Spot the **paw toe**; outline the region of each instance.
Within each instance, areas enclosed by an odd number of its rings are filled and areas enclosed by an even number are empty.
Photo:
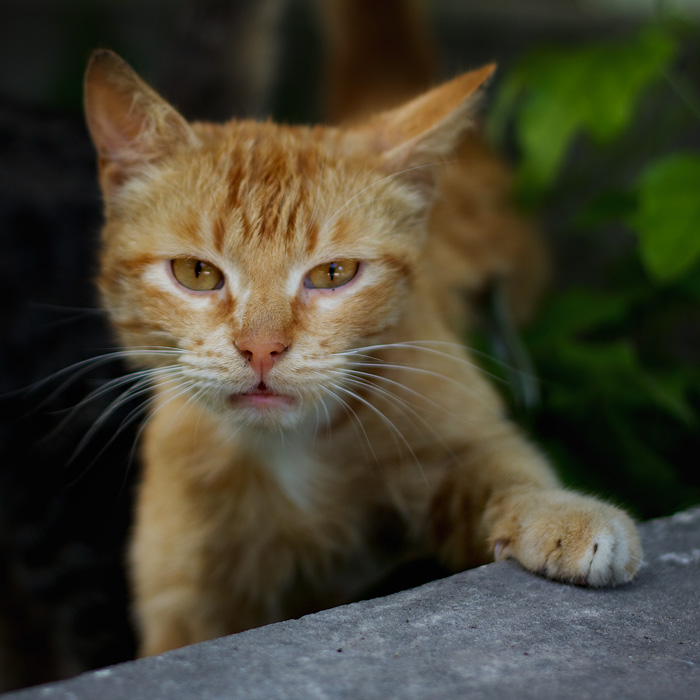
[[[530,511],[521,523],[518,541],[511,544],[515,556],[525,567],[555,580],[597,587],[619,585],[630,581],[638,569],[641,557],[641,549],[636,529],[631,519],[621,510],[590,498],[562,492],[546,498]]]

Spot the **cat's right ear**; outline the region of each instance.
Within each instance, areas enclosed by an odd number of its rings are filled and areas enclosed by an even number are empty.
[[[432,181],[431,168],[427,167],[453,158],[465,133],[474,123],[474,119],[483,89],[496,69],[495,64],[491,64],[457,77],[432,89],[394,109],[377,115],[351,133],[354,137],[353,147],[363,146],[379,158],[380,168],[389,173],[401,174],[404,178],[426,184]]]
[[[196,143],[196,138],[185,119],[138,76],[134,70],[120,57],[107,49],[93,52],[86,71],[84,87],[84,102],[87,125],[98,155],[100,184],[106,197],[112,195],[119,186],[151,164],[158,161],[180,143]]]

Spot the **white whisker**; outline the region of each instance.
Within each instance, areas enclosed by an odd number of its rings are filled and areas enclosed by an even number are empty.
[[[409,442],[401,432],[390,419],[385,416],[383,412],[378,409],[370,402],[365,399],[359,394],[337,383],[331,384],[337,391],[341,391],[349,395],[366,406],[379,417],[382,422],[389,427],[393,435],[399,438],[412,457],[418,468],[426,484],[428,483],[419,460],[417,458]]]
[[[456,387],[473,397],[479,398],[479,394],[463,382],[457,380],[442,373],[423,368],[386,362],[380,365],[384,368],[408,372],[436,378],[444,381]],[[352,368],[357,367],[377,367],[377,363],[351,362],[347,365]]]
[[[378,380],[399,388],[409,393],[423,401],[428,403],[436,409],[444,411],[444,407],[435,402],[408,386],[385,376],[355,369],[351,367],[343,367],[342,373],[348,373],[357,378],[363,378],[369,380]],[[335,373],[339,370],[333,370]],[[368,381],[368,385],[372,383]]]
[[[359,416],[345,400],[327,387],[320,384],[319,388],[327,392],[330,396],[339,401],[346,414],[350,417],[356,430],[363,436],[366,444],[375,462],[379,464],[379,460],[375,452],[370,439]]]
[[[490,372],[478,364],[471,361],[466,357],[460,357],[454,354],[443,352],[427,346],[441,346],[454,349],[463,355],[467,353],[476,355],[505,369],[516,371],[520,374],[533,379],[537,378],[501,360],[486,352],[455,342],[435,340],[416,340],[393,343],[370,345],[338,353],[340,355],[355,355],[373,359],[380,362],[381,360],[371,355],[361,354],[356,351],[366,351],[399,348],[417,350],[441,356],[477,370],[481,373],[500,383],[508,383],[504,378]]]
[[[152,381],[151,376],[146,376],[141,378],[132,386],[118,396],[107,406],[81,439],[68,463],[70,463],[77,456],[93,437],[112,415],[128,402],[151,391]]]
[[[152,396],[148,401],[146,407],[148,411],[147,415],[140,425],[135,437],[130,456],[130,464],[135,460],[135,452],[143,432],[160,410],[173,401],[187,394],[192,389],[192,384],[184,383],[179,383],[164,389],[161,387],[157,396]],[[173,394],[164,401],[161,400],[168,394]],[[154,405],[155,409],[151,410]]]
[[[363,377],[345,377],[345,381],[351,384],[365,389],[382,398],[396,407],[414,426],[418,423],[432,435],[449,454],[453,454],[451,449],[429,421],[417,412],[410,403],[400,397],[395,393],[377,385],[373,382]],[[388,378],[362,372],[368,377],[374,379],[384,379],[401,388],[406,390],[432,405],[439,410],[445,411],[445,408],[426,398],[420,394]],[[354,372],[354,370],[346,370],[346,372]]]
[[[148,347],[118,350],[82,360],[60,370],[28,386],[20,391],[28,393],[39,389],[53,381],[63,377],[68,374],[73,373],[56,388],[51,392],[49,396],[42,400],[38,408],[52,401],[68,387],[80,378],[92,370],[109,363],[131,358],[152,357],[169,357],[182,354],[182,350],[172,348],[156,347],[149,348]]]

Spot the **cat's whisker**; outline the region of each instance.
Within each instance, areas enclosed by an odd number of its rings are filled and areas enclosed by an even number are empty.
[[[196,405],[198,409],[197,418],[195,425],[194,435],[196,440],[203,411],[205,407],[200,399],[206,396],[208,392],[208,387],[199,383],[195,380],[190,379],[179,383],[184,390],[180,395],[182,396],[189,395],[174,417],[173,422],[179,418],[183,411],[187,410],[190,405]],[[190,391],[195,388],[194,392]]]
[[[385,362],[381,364],[382,368],[408,372],[430,377],[444,381],[450,384],[471,397],[481,401],[482,399],[479,393],[466,384],[442,373],[423,368]],[[361,367],[376,368],[377,363],[351,362],[347,364],[349,368]],[[484,405],[488,408],[488,403]]]
[[[318,386],[314,388],[314,393],[319,399],[325,415],[325,422],[322,427],[324,427],[326,431],[326,435],[330,438],[333,430],[333,418],[331,417],[331,413],[326,402],[326,398],[322,396]],[[340,397],[335,396],[336,400],[341,401]],[[343,409],[347,416],[347,411],[344,406]]]
[[[394,405],[401,413],[406,418],[414,425],[420,424],[420,426],[427,430],[448,453],[452,454],[452,451],[433,427],[428,420],[422,416],[414,409],[410,403],[400,397],[395,393],[377,385],[368,379],[361,377],[356,377],[350,378],[346,376],[345,381],[351,385],[360,387]],[[407,389],[421,399],[427,401],[439,410],[444,410],[446,409],[427,399],[420,394],[405,387],[397,382],[391,382],[402,389]],[[388,379],[383,377],[366,373],[361,373],[371,378]]]
[[[97,464],[102,456],[125,429],[150,408],[152,399],[148,399],[131,411],[109,438],[101,447],[99,451],[86,467],[71,481],[69,485],[77,483]],[[66,462],[66,466],[70,465],[80,454],[89,441],[81,442],[75,449],[72,454]],[[126,483],[130,466],[133,460],[134,448],[133,446],[127,461],[122,486]]]
[[[380,463],[378,457],[373,447],[372,443],[360,418],[352,407],[341,397],[334,391],[323,385],[319,385],[320,389],[325,391],[333,398],[338,401],[343,409],[350,418],[356,430],[361,437],[364,437],[364,440],[376,464]]]
[[[83,320],[87,317],[92,316],[92,317],[105,315],[106,311],[98,308],[80,307],[62,307],[58,305],[45,304],[36,302],[35,306],[42,308],[46,308],[52,311],[57,312],[73,313],[73,315],[52,320],[48,320],[38,326],[43,329],[54,329],[60,326],[66,325]]]
[[[23,393],[30,393],[38,390],[56,380],[65,376],[70,375],[63,382],[35,407],[40,408],[52,401],[80,378],[89,372],[108,363],[147,356],[152,357],[169,357],[175,354],[180,354],[184,351],[171,348],[157,347],[150,348],[145,347],[141,348],[121,349],[82,360],[59,370],[19,391]]]
[[[336,353],[337,356],[351,357],[356,356],[368,360],[367,362],[348,362],[348,366],[359,367],[375,367],[379,365],[383,367],[415,372],[433,376],[449,382],[458,387],[470,395],[478,399],[480,394],[470,388],[467,382],[457,380],[441,372],[436,372],[427,368],[387,361],[380,357],[365,354],[365,351],[399,350],[421,351],[429,355],[456,362],[471,371],[476,371],[492,380],[503,384],[507,384],[506,380],[489,372],[466,358],[429,347],[425,347],[422,341],[403,341],[405,342],[385,343],[365,346],[352,350]],[[464,346],[457,344],[444,343],[459,350],[464,351]]]
[[[108,381],[100,387],[94,390],[74,406],[70,410],[72,415],[90,403],[110,392],[125,385],[136,381],[149,380],[161,373],[168,373],[178,368],[175,365],[171,366],[139,370],[117,378]]]
[[[140,418],[144,413],[149,412],[156,401],[155,397],[151,396],[131,410],[122,420],[120,424],[93,459],[71,483],[77,482],[98,462],[100,458],[126,428]],[[151,388],[150,382],[144,389],[143,382],[139,382],[140,388],[128,396],[126,391],[104,410],[98,420],[83,437],[66,463],[68,465],[73,462],[86,446],[92,438],[91,432],[96,432],[97,422],[107,420],[120,406],[137,397],[150,392]],[[123,483],[125,483],[131,466],[135,458],[135,452],[144,423],[137,432],[127,461]],[[114,405],[116,401],[121,401],[119,406]],[[137,388],[131,387],[132,391]]]
[[[389,392],[369,382],[362,381],[345,377],[344,382],[347,386],[356,388],[360,390],[364,390],[368,393],[385,401],[401,413],[402,417],[410,422],[415,428],[416,424],[415,418],[424,426],[428,426],[427,422],[405,404],[401,399]]]
[[[198,408],[197,419],[195,423],[194,436],[195,442],[198,438],[199,430],[202,417],[205,407],[199,399],[204,395],[205,389],[201,388],[196,392],[192,395],[191,399],[188,399],[188,404],[190,400],[197,405]]]
[[[356,350],[360,351],[385,350],[392,350],[399,349],[420,351],[454,361],[476,370],[483,371],[481,367],[464,356],[459,356],[454,354],[441,351],[431,347],[427,347],[420,341],[401,341],[403,342],[384,343],[365,346],[352,350],[336,353],[339,355],[350,356],[356,354]],[[463,355],[466,350],[465,346],[458,344],[451,344],[455,349],[459,349]],[[376,359],[381,362],[381,358]]]
[[[377,396],[383,398],[392,404],[406,416],[407,412],[411,413],[415,418],[420,418],[419,414],[414,410],[406,400],[401,398],[395,393],[385,388],[380,386],[366,378],[359,376],[349,376],[349,372],[345,371],[331,371],[335,375],[341,377],[344,383],[365,389]],[[416,392],[412,392],[421,398],[423,398]],[[366,376],[374,378],[372,374]],[[402,385],[395,383],[399,386]]]
[[[31,306],[35,308],[47,309],[52,311],[72,313],[103,315],[107,315],[107,311],[99,307],[94,307],[70,306],[58,304],[53,304],[46,302],[31,302]]]
[[[415,340],[398,343],[379,344],[361,347],[356,350],[364,350],[396,348],[402,348],[420,350],[440,355],[448,359],[462,363],[477,370],[484,375],[499,383],[505,384],[509,383],[504,378],[490,372],[480,365],[471,361],[466,357],[460,357],[451,353],[445,353],[427,346],[436,345],[454,349],[462,353],[467,352],[475,355],[502,368],[519,374],[530,379],[537,379],[537,376],[526,372],[488,353],[460,343],[436,340]],[[354,349],[344,353],[349,355],[354,354]]]
[[[403,350],[420,351],[454,361],[470,370],[482,371],[480,367],[467,359],[427,348],[408,346],[400,343],[377,346],[377,351],[388,350]],[[364,366],[376,366],[388,367],[393,364],[396,367],[412,367],[415,369],[425,369],[400,361],[395,353],[390,360],[377,355],[371,355],[363,353],[347,351],[336,355],[346,358],[352,358],[356,357],[363,361]],[[358,364],[356,361],[349,364]]]
[[[93,391],[84,398],[76,405],[68,409],[68,412],[53,430],[52,430],[44,437],[44,441],[49,442],[57,436],[75,418],[79,411],[87,406],[90,402],[94,401],[108,393],[125,385],[131,383],[135,383],[126,393],[147,382],[146,372],[140,371],[108,381],[106,384]],[[71,461],[78,455],[82,447],[76,449],[70,460]],[[94,423],[90,429],[91,431],[97,427]]]
[[[372,411],[384,424],[388,426],[393,435],[398,438],[403,445],[408,451],[419,470],[427,486],[427,479],[420,463],[413,449],[408,441],[400,430],[396,426],[383,412],[378,409],[370,402],[363,398],[360,394],[337,383],[331,384],[336,390],[347,394],[364,405]]]
[[[436,409],[444,411],[445,407],[428,398],[417,391],[406,385],[379,374],[367,372],[349,367],[345,367],[341,372],[348,373],[357,378],[367,378],[368,384],[372,383],[368,380],[378,380],[399,388],[403,391],[408,392],[422,401],[428,403]]]
[[[148,387],[155,376],[177,370],[176,366],[170,367],[142,370],[131,373],[127,375],[110,380],[103,385],[94,390],[74,406],[70,408],[68,414],[63,418],[55,429],[46,438],[51,439],[73,420],[78,413],[92,402],[125,385],[132,384],[121,396],[126,396],[142,387]],[[107,418],[104,414],[112,408],[113,402],[103,412],[91,428],[91,430],[97,429]],[[113,410],[117,410],[121,406],[116,406]]]
[[[325,413],[326,421],[326,426],[329,432],[331,429],[332,423],[330,414],[327,406],[325,402],[323,397],[320,392],[316,387],[313,387],[313,392],[316,397],[318,401],[315,405],[317,412],[317,424],[315,433],[314,438],[316,437],[316,433],[318,429],[320,421],[320,416],[318,410],[318,404],[320,403]]]
[[[189,391],[190,385],[186,382],[182,382],[163,388],[161,385],[159,397],[153,396],[144,403],[144,408],[148,410],[148,414],[139,427],[136,434],[130,455],[129,464],[132,464],[135,459],[135,455],[142,433],[159,412],[170,403],[184,395]],[[164,402],[163,397],[167,397]],[[173,395],[168,397],[169,393]]]
[[[141,378],[132,386],[118,396],[109,404],[95,421],[79,442],[73,455],[70,459],[68,463],[72,462],[93,437],[112,415],[128,402],[141,396],[150,393],[152,388],[152,376],[148,375]]]
[[[318,432],[320,425],[320,414],[319,403],[321,403],[320,398],[316,392],[314,392],[316,399],[314,403],[315,416],[316,418],[312,440],[312,448],[315,448]]]
[[[424,339],[422,340],[404,341],[406,345],[410,345],[417,348],[424,346],[442,346],[448,348],[452,348],[461,351],[467,350],[471,354],[478,356],[503,368],[508,370],[515,371],[528,377],[536,379],[537,377],[524,372],[511,364],[504,361],[490,353],[463,344],[448,341]],[[472,363],[476,367],[483,370],[478,364]]]
[[[120,434],[136,421],[151,408],[155,400],[153,397],[149,397],[138,405],[127,414],[113,433],[83,473],[83,474],[95,465],[107,449],[113,444]],[[129,459],[127,460],[124,481],[128,475],[128,471],[134,459],[135,450],[138,440],[135,439],[131,449]],[[71,460],[75,458],[80,452],[77,448]]]

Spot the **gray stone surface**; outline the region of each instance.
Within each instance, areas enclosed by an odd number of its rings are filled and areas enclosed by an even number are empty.
[[[203,700],[300,698],[306,700],[332,698],[516,698],[636,699],[700,698],[700,508],[641,525],[646,561],[635,582],[619,589],[597,590],[557,584],[527,573],[512,562],[495,563],[388,597],[343,607],[83,675],[71,680],[5,695],[6,700],[140,700]]]

